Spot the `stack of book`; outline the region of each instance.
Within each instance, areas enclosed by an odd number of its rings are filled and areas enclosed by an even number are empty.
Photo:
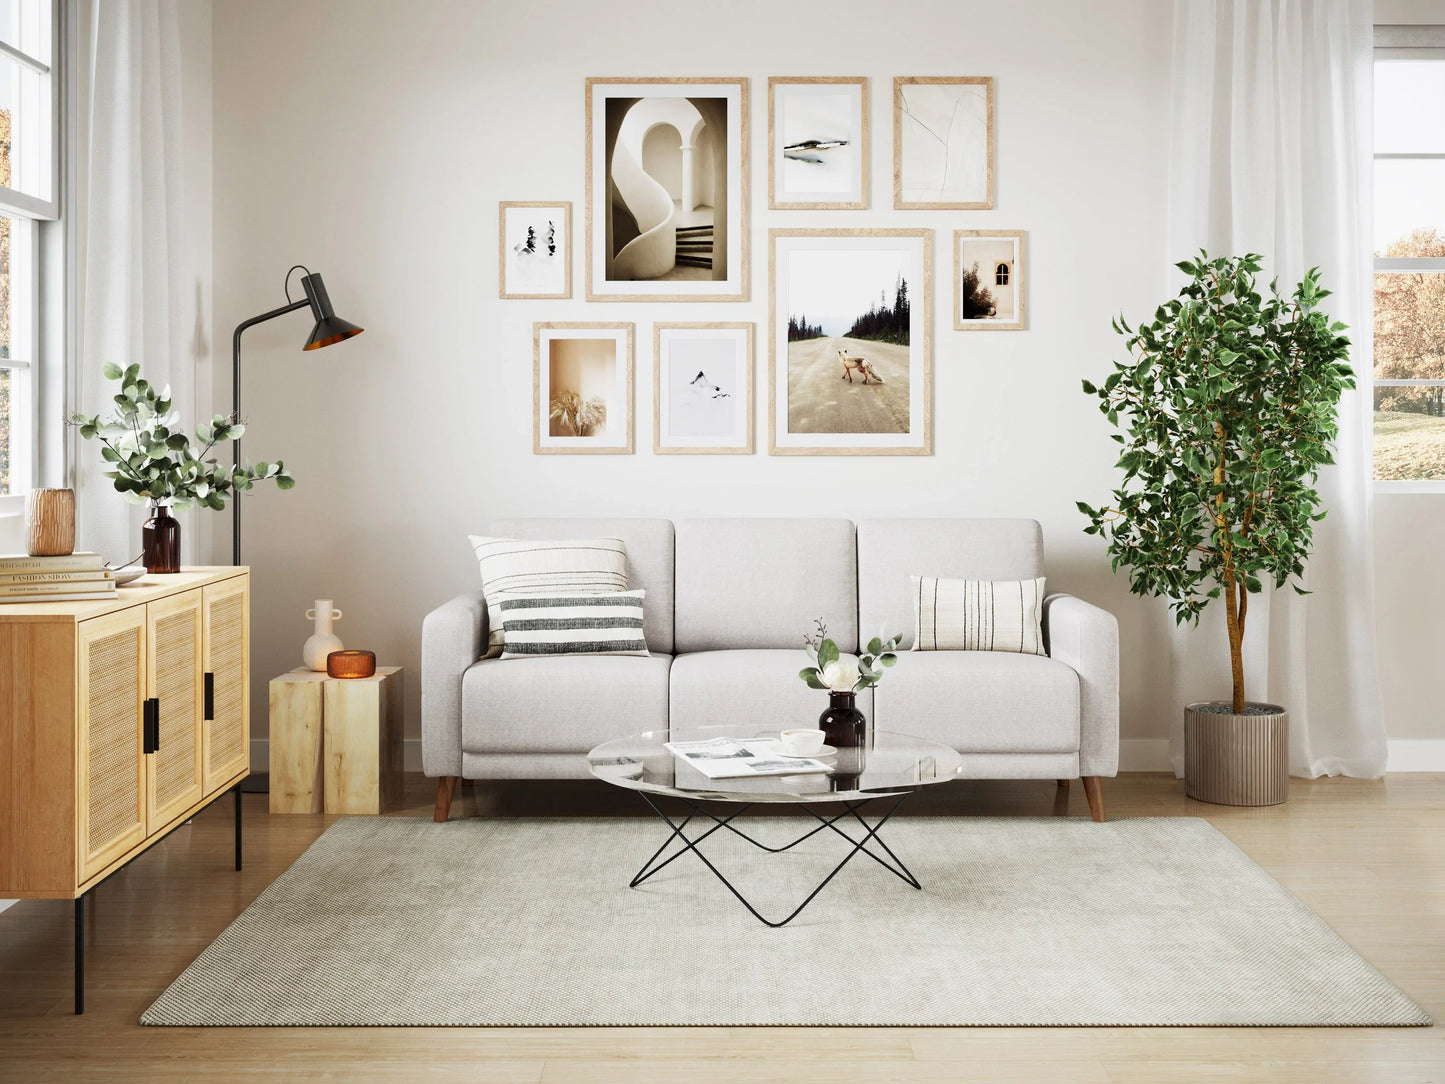
[[[115,599],[117,595],[114,573],[106,567],[100,555],[93,553],[73,553],[62,556],[0,555],[0,604]]]

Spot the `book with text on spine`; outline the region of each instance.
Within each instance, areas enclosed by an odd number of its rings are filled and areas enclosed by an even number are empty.
[[[0,583],[0,598],[13,599],[44,599],[54,595],[80,592],[115,591],[114,576],[94,573],[84,578],[55,582],[25,583]]]
[[[105,561],[99,554],[91,552],[79,552],[61,556],[35,556],[24,554],[0,555],[0,572],[37,571],[59,572],[64,571],[103,570]]]
[[[114,579],[114,571],[107,569],[87,569],[71,571],[0,571],[0,590],[12,585],[31,584],[64,583],[82,581],[94,581],[99,580],[110,581]]]

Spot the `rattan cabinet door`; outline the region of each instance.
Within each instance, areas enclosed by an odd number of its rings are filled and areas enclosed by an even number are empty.
[[[136,607],[78,623],[78,801],[77,805],[78,881],[82,883],[147,837],[147,808],[142,726],[143,703],[146,692],[146,606]]]
[[[204,726],[204,760],[205,792],[208,796],[249,766],[249,596],[247,575],[238,577],[204,587],[203,618],[204,668],[211,688]]]
[[[202,799],[202,589],[197,588],[147,604],[148,692],[157,702],[152,710],[159,714],[153,750],[148,757],[148,835],[160,831]]]

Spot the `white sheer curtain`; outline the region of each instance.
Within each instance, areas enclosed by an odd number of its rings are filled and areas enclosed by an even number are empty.
[[[100,374],[104,362],[141,365],[143,375],[155,385],[171,384],[174,403],[188,426],[194,422],[194,366],[189,354],[181,268],[183,255],[180,44],[175,0],[81,0],[78,13],[80,80],[78,159],[77,280],[80,287],[77,351],[76,409],[87,414],[103,413],[111,404],[115,386]],[[95,444],[83,442],[77,450],[77,507],[81,545],[117,562],[138,555],[144,508],[127,503],[112,487]],[[189,561],[191,529],[183,529],[183,560]]]
[[[1251,602],[1245,661],[1248,698],[1284,704],[1291,713],[1291,773],[1377,777],[1385,768],[1386,746],[1379,698],[1374,635],[1369,376],[1371,371],[1370,202],[1372,7],[1370,0],[1175,0],[1169,212],[1169,259],[1176,262],[1203,247],[1214,255],[1258,252],[1283,287],[1294,285],[1311,266],[1321,267],[1330,314],[1351,326],[1353,364],[1362,385],[1341,403],[1337,465],[1321,474],[1319,488],[1329,515],[1317,527],[1304,598],[1286,589]],[[1213,613],[1195,630],[1184,629],[1174,636],[1172,754],[1176,771],[1182,771],[1182,705],[1194,700],[1227,698],[1229,677],[1222,615]]]

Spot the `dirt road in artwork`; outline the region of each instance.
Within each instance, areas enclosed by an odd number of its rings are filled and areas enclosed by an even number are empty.
[[[905,433],[909,432],[910,350],[907,346],[842,337],[823,337],[788,344],[788,430],[792,433]],[[870,381],[866,385],[854,370],[851,385],[845,377],[838,350],[867,359],[885,382],[880,385]]]

